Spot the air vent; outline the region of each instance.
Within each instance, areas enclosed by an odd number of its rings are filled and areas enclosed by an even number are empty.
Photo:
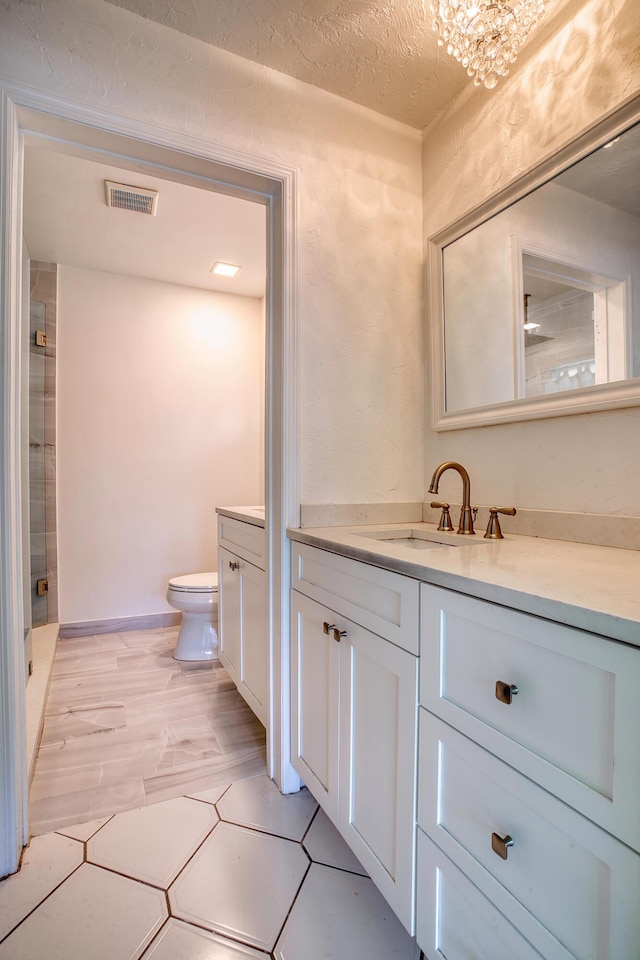
[[[144,214],[156,216],[159,192],[152,190],[114,182],[106,180],[105,185],[107,206]]]

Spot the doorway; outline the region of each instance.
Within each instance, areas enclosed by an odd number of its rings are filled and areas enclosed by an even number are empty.
[[[266,263],[266,205],[179,182],[138,165],[132,168],[111,164],[102,153],[71,156],[65,144],[31,136],[25,146],[24,189],[24,235],[30,255],[37,261],[48,261],[57,274],[58,304],[57,338],[46,345],[57,352],[57,432],[46,478],[57,485],[59,581],[61,637],[119,630],[125,620],[146,627],[161,626],[176,615],[165,599],[168,578],[215,569],[216,506],[264,502],[264,310]],[[236,276],[217,275],[212,268],[217,263],[238,265]],[[123,206],[110,204],[117,180]],[[152,197],[153,212],[132,202]]]
[[[265,205],[176,182],[139,169],[113,166],[102,155],[70,156],[62,143],[30,137],[24,148],[24,233],[28,252],[57,278],[57,330],[45,347],[56,351],[57,381],[57,434],[48,438],[46,478],[57,485],[60,610],[60,638],[29,800],[31,834],[38,835],[74,823],[211,786],[232,770],[237,777],[263,771],[265,735],[217,663],[182,665],[173,660],[178,615],[165,599],[169,577],[216,570],[216,505],[264,502],[264,306],[266,263]],[[214,262],[235,263],[240,269],[234,277],[211,273]],[[40,420],[37,409],[30,435],[32,453]],[[109,202],[118,182],[120,207]],[[43,473],[35,469],[36,493]],[[152,200],[153,212],[137,200]],[[32,524],[31,544],[40,543]],[[36,500],[31,519],[39,520]],[[34,632],[37,653],[40,631]]]
[[[19,508],[20,500],[20,391],[19,362],[22,187],[21,172],[25,138],[54,136],[80,155],[87,149],[106,151],[115,163],[132,163],[170,173],[176,180],[263,203],[267,209],[268,276],[266,302],[267,323],[265,485],[269,618],[272,689],[270,721],[268,727],[268,769],[283,793],[298,789],[300,782],[289,764],[288,591],[289,562],[285,527],[297,524],[299,509],[296,484],[295,428],[295,170],[202,141],[176,135],[151,125],[142,127],[116,116],[86,116],[81,108],[63,101],[54,102],[32,91],[13,90],[10,97],[3,93],[2,137],[3,191],[8,213],[3,219],[1,280],[6,282],[1,319],[5,348],[2,357],[6,415],[0,457],[6,491],[0,522],[3,590],[7,599],[0,624],[0,674],[3,729],[6,733],[0,745],[0,779],[3,784],[3,834],[0,840],[0,876],[13,871],[27,836],[24,746],[24,714],[23,669],[14,640],[23,630]]]

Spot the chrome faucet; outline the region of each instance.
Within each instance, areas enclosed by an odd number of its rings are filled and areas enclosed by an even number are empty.
[[[464,535],[474,535],[472,509],[470,503],[471,498],[470,485],[470,479],[467,471],[461,464],[451,461],[447,461],[439,465],[434,472],[428,491],[430,493],[437,493],[440,480],[443,473],[450,469],[456,470],[461,475],[463,486],[463,497],[459,525],[457,533]]]

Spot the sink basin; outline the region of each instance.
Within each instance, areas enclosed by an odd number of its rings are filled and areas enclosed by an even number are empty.
[[[446,543],[422,537],[404,536],[406,537],[378,537],[372,538],[383,542],[399,546],[404,546],[419,550],[430,549],[442,547],[454,546],[454,544]]]
[[[426,529],[404,527],[406,528],[359,532],[357,536],[375,540],[387,544],[419,550],[432,549],[440,547],[458,547],[487,542],[483,537],[460,535]]]

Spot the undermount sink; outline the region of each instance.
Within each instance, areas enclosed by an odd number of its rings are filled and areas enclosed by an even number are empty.
[[[356,535],[391,545],[406,547],[418,550],[431,549],[441,547],[458,547],[480,543],[486,543],[482,536],[472,535],[461,535],[413,527],[407,528],[360,532]]]

